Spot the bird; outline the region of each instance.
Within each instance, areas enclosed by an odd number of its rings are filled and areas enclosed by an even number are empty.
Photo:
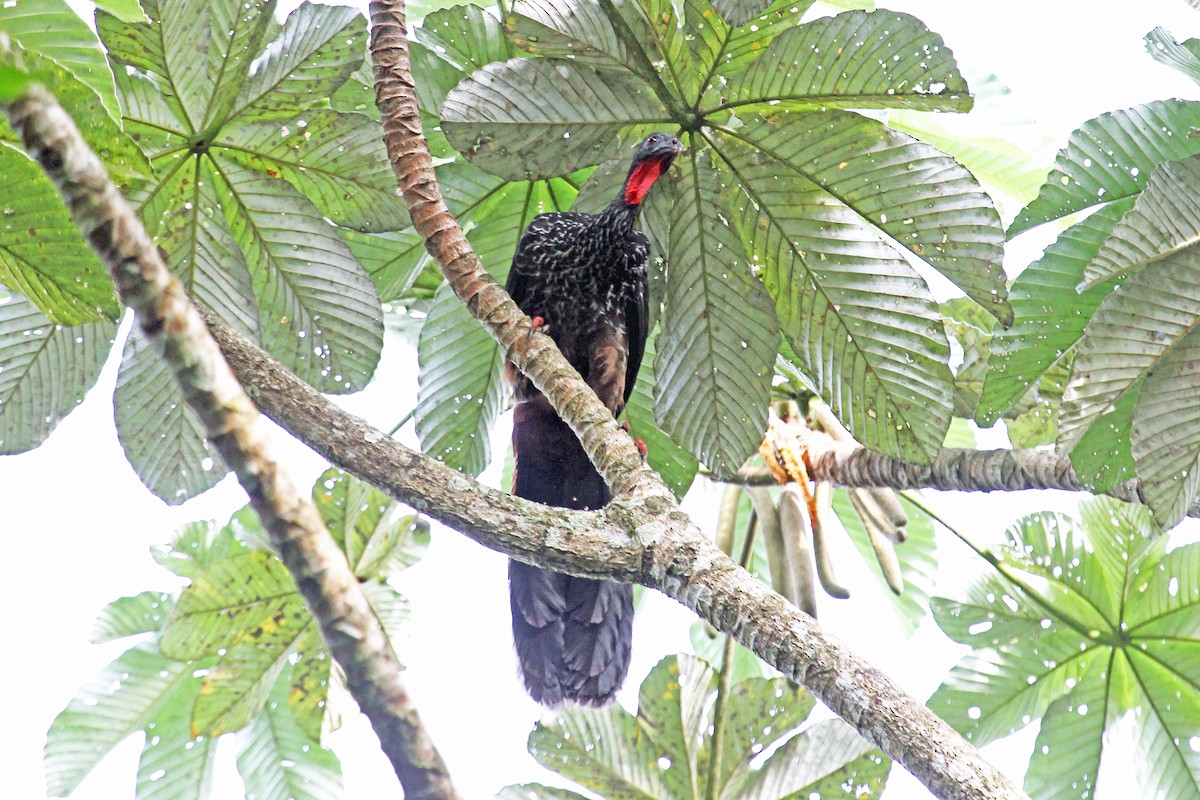
[[[546,332],[616,418],[629,400],[641,364],[648,333],[648,238],[633,226],[646,195],[683,149],[679,138],[653,132],[636,149],[626,180],[615,198],[600,213],[554,212],[534,216],[519,239],[505,287],[521,310],[532,319],[533,331]],[[510,559],[509,578],[513,636],[521,678],[532,699],[551,708],[567,703],[603,707],[614,699],[628,672],[632,646],[633,589],[629,584],[571,576]],[[513,450],[514,458],[512,494],[536,502],[571,509],[597,509],[611,501],[611,493],[570,428],[558,416],[546,398],[509,361],[504,372],[514,394]]]

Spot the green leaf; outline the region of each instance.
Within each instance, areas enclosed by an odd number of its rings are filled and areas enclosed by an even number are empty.
[[[716,778],[720,797],[745,797],[764,787],[763,775],[752,766],[752,760],[748,755],[766,751],[802,724],[815,706],[815,701],[805,689],[784,678],[753,678],[731,685],[719,723],[723,731],[720,768],[715,776],[711,772],[713,738],[706,737],[704,759],[710,768],[707,779]],[[781,791],[761,795],[776,800],[788,796],[792,792]],[[820,771],[822,765],[815,761],[810,767]]]
[[[1142,191],[1155,167],[1163,162],[1177,160],[1200,152],[1200,138],[1189,136],[1189,131],[1200,126],[1200,103],[1168,100],[1105,113],[1087,122],[1071,135],[1066,146],[1059,152],[1052,170],[1036,199],[1020,212],[1008,230],[1009,237],[1036,226],[1097,205],[1104,205],[1135,196]]]
[[[192,709],[200,690],[201,678],[191,674],[175,691],[170,698],[145,727],[146,735],[137,770],[136,797],[140,800],[204,800],[210,796],[216,760],[217,739],[201,735],[193,738],[191,722]]]
[[[496,800],[587,800],[585,796],[569,790],[535,783],[511,785],[502,788],[496,795]]]
[[[0,102],[11,103],[25,94],[34,81],[25,71],[8,65],[0,64]]]
[[[1138,763],[1155,767],[1137,772],[1142,796],[1200,797],[1200,757],[1189,744],[1200,715],[1200,642],[1195,617],[1200,598],[1200,544],[1187,544],[1168,551],[1166,538],[1154,538],[1147,510],[1103,498],[1082,503],[1083,523],[1050,512],[1027,517],[1009,532],[1010,546],[997,563],[1005,578],[987,577],[971,586],[963,603],[934,599],[935,619],[952,638],[973,648],[930,701],[930,707],[979,745],[1040,718],[1042,724],[1025,786],[1042,797],[1072,798],[1104,793],[1104,740],[1118,724],[1132,729]]]
[[[653,398],[655,390],[654,371],[655,349],[653,336],[647,343],[638,378],[625,409],[625,418],[629,423],[631,436],[642,441],[647,447],[646,463],[658,473],[680,501],[685,496],[697,473],[698,463],[693,455],[676,444],[667,433],[657,426],[654,417]]]
[[[712,5],[726,21],[735,26],[747,23],[771,4],[771,0],[713,0]]]
[[[70,325],[116,318],[118,308],[111,279],[105,267],[84,240],[67,211],[59,194],[42,170],[22,153],[0,141],[0,174],[5,175],[6,199],[0,213],[0,283],[22,294],[53,322]]]
[[[146,643],[131,648],[105,668],[96,678],[84,685],[64,710],[56,717],[47,734],[44,761],[48,796],[59,797],[69,794],[102,758],[127,736],[143,729],[175,692],[190,679],[193,668],[189,663],[170,660],[162,655],[153,644]]]
[[[290,574],[274,555],[264,552],[247,552],[213,563],[194,577],[191,584],[184,590],[170,615],[159,642],[163,651],[179,658],[201,658],[243,640],[252,641],[268,636],[285,624],[293,611],[304,608]]]
[[[769,758],[760,770],[747,772],[751,777],[731,797],[747,800],[774,800],[778,798],[812,798],[853,800],[882,794],[892,763],[877,749],[873,748],[851,727],[838,718],[819,722],[789,740]]]
[[[269,176],[283,178],[309,199],[323,215],[338,225],[365,232],[376,232],[402,229],[410,224],[406,207],[396,188],[396,180],[377,128],[363,123],[359,115],[341,113],[327,109],[308,109],[297,115],[260,123],[247,123],[232,130],[221,141],[230,157]]]
[[[247,730],[238,734],[237,765],[248,795],[260,800],[322,800],[343,795],[340,763],[332,751],[313,744],[293,720],[288,705],[289,675],[283,674],[270,694],[263,712],[256,717]]]
[[[1157,368],[1163,360],[1200,322],[1200,259],[1185,251],[1162,258],[1128,278],[1097,307],[1081,340],[1070,380],[1064,393],[1059,442],[1068,451],[1097,419],[1111,410],[1122,395],[1139,380]]]
[[[210,520],[189,523],[178,529],[169,544],[151,546],[151,554],[155,561],[180,577],[193,578],[207,567],[226,558],[248,552],[249,548],[235,536],[232,525],[221,527]]]
[[[111,118],[118,119],[120,112],[113,83],[113,76],[95,34],[67,3],[60,0],[24,0],[5,6],[0,25],[0,29],[25,50],[39,55],[61,66],[93,90],[99,97],[102,106]]]
[[[185,402],[169,366],[135,324],[126,342],[114,395],[114,417],[120,442],[126,457],[141,481],[156,495],[169,504],[178,505],[216,485],[228,471],[219,454],[206,439],[203,426]]]
[[[666,293],[662,332],[655,364],[655,417],[666,432],[718,474],[733,474],[757,448],[766,426],[766,411],[773,364],[779,341],[779,330],[769,297],[751,273],[749,258],[728,224],[730,212],[720,201],[721,183],[708,153],[698,153],[696,138],[692,136],[680,191],[682,201],[672,211],[670,227],[672,268]]]
[[[705,733],[712,713],[710,703],[717,687],[717,674],[708,663],[698,658],[675,656],[659,662],[642,683],[639,690],[637,720],[639,732],[650,739],[670,760],[670,766],[662,775],[672,797],[700,797],[705,775],[702,751],[705,744]]]
[[[146,17],[138,0],[97,0],[96,6],[116,16],[120,19],[127,22],[145,22]]]
[[[379,621],[393,652],[401,654],[404,643],[409,639],[412,614],[411,605],[407,598],[384,582],[368,581],[362,584],[370,604]]]
[[[1114,280],[1161,258],[1200,250],[1200,196],[1195,188],[1200,177],[1200,156],[1193,156],[1181,161],[1164,163],[1155,169],[1145,189],[1137,198],[1131,210],[1122,217],[1101,249],[1089,264],[1081,285],[1088,288],[1102,281]]]
[[[89,323],[65,329],[49,321],[31,302],[17,295],[10,295],[0,305],[0,420],[0,453],[10,454],[28,451],[43,443],[60,421],[78,405],[99,376],[116,330],[112,322]]]
[[[332,467],[319,477],[313,487],[313,500],[327,528],[346,554],[351,567],[359,578],[386,578],[388,574],[412,565],[422,557],[429,544],[429,526],[420,524],[415,514],[400,517],[396,514],[397,504],[379,490]]]
[[[172,594],[152,591],[145,591],[133,596],[123,597],[108,604],[95,621],[90,638],[93,643],[100,643],[143,633],[160,631],[174,604]]]
[[[1111,204],[1063,231],[1041,258],[1026,268],[1015,280],[1009,292],[1015,321],[1007,330],[996,331],[990,343],[989,368],[975,414],[975,422],[988,428],[1018,403],[1042,378],[1069,363],[1094,311],[1114,287],[1109,283],[1078,293],[1076,289],[1088,264],[1120,218],[1133,205],[1131,200]]]
[[[910,633],[915,632],[927,613],[931,594],[935,587],[938,566],[936,537],[932,518],[918,506],[903,497],[899,499],[908,517],[906,541],[895,543],[894,548],[904,580],[904,591],[898,596],[888,588],[862,521],[853,508],[845,490],[837,489],[833,496],[833,511],[863,559],[885,590],[882,594],[900,622]]]
[[[319,744],[327,715],[329,687],[331,676],[332,659],[317,628],[313,625],[301,639],[295,649],[295,663],[292,671],[288,702],[295,723],[311,741]]]
[[[253,70],[242,85],[233,112],[248,119],[261,120],[293,117],[297,108],[320,103],[334,93],[361,64],[367,37],[366,24],[362,14],[353,8],[304,2],[289,14],[278,36],[264,49]]]
[[[1106,492],[1119,483],[1135,477],[1134,463],[1131,448],[1131,434],[1136,403],[1142,383],[1135,383],[1116,403],[1111,410],[1103,415],[1092,424],[1071,450],[1069,456],[1072,467],[1080,481],[1095,493]]]
[[[846,207],[830,203],[827,191],[766,154],[731,140],[717,140],[745,194],[732,220],[750,252],[754,255],[786,337],[798,359],[797,365],[856,437],[872,450],[923,463],[941,447],[951,416],[953,377],[948,365],[949,349],[939,311],[927,286],[914,269]]]
[[[382,304],[393,303],[405,299],[423,273],[432,269],[440,283],[442,276],[425,247],[424,239],[411,228],[403,231],[366,234],[340,227],[337,232],[355,257],[367,272],[377,289]]]
[[[602,68],[628,69],[634,58],[624,40],[614,28],[601,6],[595,3],[574,3],[567,0],[515,0],[504,20],[504,31],[517,46],[530,53],[547,57],[568,59]]]
[[[447,96],[442,111],[442,127],[452,145],[484,170],[514,180],[529,180],[560,175],[625,154],[628,147],[651,129],[670,124],[672,119],[648,86],[636,78],[617,72],[600,73],[588,65],[559,59],[517,59],[476,70]],[[522,97],[522,103],[512,103],[512,97]]]
[[[1162,27],[1157,27],[1144,37],[1147,51],[1156,60],[1181,72],[1200,84],[1200,39],[1189,39],[1181,43]]]
[[[827,203],[851,209],[872,226],[933,266],[1001,322],[1012,322],[1002,264],[1004,235],[995,207],[969,172],[944,153],[871,119],[841,111],[805,112],[772,111],[767,119],[751,117],[729,134],[756,148],[791,174],[821,188]]]
[[[262,711],[268,694],[305,638],[316,634],[316,624],[298,594],[276,612],[269,622],[250,632],[231,647],[209,668],[193,710],[192,730],[195,735],[217,736],[244,728]]]
[[[1200,488],[1200,398],[1195,390],[1200,376],[1200,335],[1194,331],[1184,337],[1154,368],[1146,378],[1137,398],[1130,430],[1130,445],[1137,475],[1141,478],[1140,491],[1163,529],[1172,527],[1185,517]]]
[[[263,346],[300,377],[324,392],[342,393],[361,389],[372,377],[382,346],[382,324],[378,298],[374,288],[357,261],[314,206],[287,184],[234,164],[230,159],[218,168],[223,181],[218,188],[228,224],[240,249],[245,253],[262,319]]]
[[[804,108],[908,108],[930,111],[968,111],[972,103],[967,84],[960,74],[952,55],[940,37],[913,16],[887,11],[849,11],[830,18],[817,19],[777,36],[765,53],[737,74],[730,74],[724,103],[717,109],[772,103]]]

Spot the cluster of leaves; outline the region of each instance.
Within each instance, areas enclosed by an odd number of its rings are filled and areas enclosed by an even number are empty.
[[[1022,419],[1018,442],[1029,445],[1056,441],[1083,480],[1099,492],[1135,475],[1160,527],[1168,527],[1181,520],[1200,491],[1200,420],[1195,352],[1200,343],[1196,329],[1200,320],[1200,141],[1192,134],[1200,124],[1200,102],[1171,100],[1106,113],[1082,125],[1070,138],[1036,199],[1020,212],[1008,230],[1011,237],[1048,222],[1071,222],[1043,255],[1017,278],[1010,291],[1015,324],[989,338],[979,352],[986,372],[975,398],[974,418],[983,426],[1003,417]],[[1197,41],[1180,44],[1159,28],[1146,38],[1153,56],[1193,76],[1200,75]]]
[[[391,252],[402,238],[379,232],[406,228],[408,220],[383,148],[380,124],[361,112],[360,78],[366,50],[366,22],[354,9],[304,3],[281,24],[274,19],[275,1],[146,0],[140,4],[116,3],[119,15],[97,11],[97,36],[60,0],[31,0],[4,14],[3,29],[11,38],[13,58],[30,77],[50,85],[135,206],[172,270],[192,296],[324,392],[360,390],[372,376],[383,342],[381,290],[394,299],[408,291],[418,274],[397,272]],[[15,132],[0,123],[0,169],[7,178],[0,243],[0,283],[19,295],[0,307],[0,447],[5,454],[35,447],[93,384],[114,336],[117,305],[108,275],[78,234],[45,176],[15,145]],[[158,358],[135,331],[126,341],[114,400],[118,433],[128,458],[148,488],[174,504],[209,488],[226,473]]]
[[[972,648],[930,700],[930,707],[979,746],[1041,719],[1026,778],[1026,790],[1032,797],[1089,798],[1096,795],[1108,733],[1119,724],[1130,724],[1141,797],[1200,798],[1200,638],[1195,637],[1200,598],[1200,545],[1194,543],[1170,549],[1168,537],[1158,537],[1147,510],[1101,497],[1081,504],[1081,520],[1046,512],[1025,517],[1007,532],[1008,546],[995,554],[996,572],[971,584],[961,601],[934,598],[931,610],[945,634]]]
[[[652,670],[640,687],[638,712],[635,716],[614,705],[599,710],[567,709],[541,722],[530,735],[529,750],[540,763],[605,798],[654,798],[662,800],[701,798],[739,798],[743,800],[781,800],[794,797],[871,798],[881,795],[891,762],[842,721],[833,719],[816,722],[807,719],[815,704],[811,694],[781,678],[749,677],[734,684],[702,659],[682,655],[665,658]],[[583,800],[583,795],[565,789],[530,784],[506,787],[498,796],[504,800]]]
[[[106,607],[95,624],[92,641],[101,642],[136,636],[143,637],[79,692],[48,730],[45,758],[48,796],[67,796],[103,756],[128,736],[144,731],[145,739],[137,774],[137,798],[179,799],[206,796],[211,783],[219,735],[237,731],[237,764],[248,794],[260,798],[326,798],[341,794],[341,771],[336,755],[321,745],[322,734],[339,724],[337,713],[330,701],[330,690],[340,679],[318,629],[286,568],[270,551],[254,514],[247,506],[224,527],[208,522],[193,523],[180,530],[169,546],[153,550],[156,561],[190,582],[180,593],[146,592],[117,600]],[[410,614],[408,601],[385,581],[419,559],[428,545],[429,527],[415,516],[398,516],[396,506],[376,490],[331,469],[318,480],[313,493],[322,517],[348,559],[393,646],[401,640]]]
[[[678,489],[690,483],[696,458],[721,474],[738,469],[760,442],[782,332],[785,354],[861,440],[874,449],[923,463],[941,446],[951,418],[953,387],[947,340],[938,306],[908,258],[919,259],[938,270],[1003,323],[1011,319],[1000,261],[1004,236],[995,209],[969,172],[941,151],[850,109],[968,110],[972,104],[965,82],[940,38],[912,17],[889,12],[854,11],[802,23],[811,2],[715,4],[703,0],[582,3],[571,0],[519,0],[507,7],[503,23],[477,8],[457,7],[427,17],[412,57],[423,109],[440,117],[440,134],[474,166],[455,162],[438,173],[467,217],[483,191],[462,197],[457,182],[467,173],[478,186],[488,174],[530,200],[544,187],[553,209],[574,193],[551,190],[557,180],[576,187],[590,165],[601,164],[579,191],[578,209],[596,210],[617,193],[632,145],[653,129],[679,131],[688,148],[673,179],[656,184],[640,220],[655,246],[654,307],[664,306],[654,364],[643,364],[645,404],[630,410],[634,433],[660,424],[662,439],[680,444],[659,468]],[[426,450],[473,472],[487,462],[486,432],[497,407],[499,354],[484,336],[465,331],[453,343],[448,320],[422,339],[422,394],[417,426]],[[508,260],[483,252],[484,264],[503,280]],[[454,380],[447,375],[466,361],[486,369]]]

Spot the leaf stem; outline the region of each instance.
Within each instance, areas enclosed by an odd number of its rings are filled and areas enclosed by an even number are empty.
[[[416,408],[414,407],[407,412],[388,432],[388,437],[394,437],[406,424],[412,420],[415,414]]]

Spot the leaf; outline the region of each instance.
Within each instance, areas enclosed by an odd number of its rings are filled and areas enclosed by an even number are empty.
[[[1200,179],[1200,154],[1175,162],[1167,162],[1154,169],[1145,188],[1135,201],[1132,208],[1117,222],[1108,238],[1085,270],[1081,287],[1090,288],[1100,283],[1117,279],[1158,259],[1196,249],[1200,241],[1200,198],[1195,187]]]
[[[1140,379],[1149,374],[1200,321],[1200,251],[1194,254],[1185,251],[1160,259],[1127,279],[1098,306],[1080,343],[1071,378],[1064,393],[1059,442],[1060,447],[1069,451],[1087,428],[1112,408],[1122,395]]]
[[[210,794],[216,762],[217,742],[215,738],[200,736],[193,738],[191,725],[192,709],[200,689],[201,679],[195,675],[190,675],[146,726],[146,736],[138,765],[136,791],[137,800],[205,800]]]
[[[312,742],[320,744],[327,713],[329,689],[331,678],[332,659],[317,628],[313,625],[297,643],[288,701],[294,722]]]
[[[1079,293],[1076,289],[1088,264],[1118,221],[1131,205],[1131,200],[1111,204],[1066,229],[1041,257],[1018,275],[1009,292],[1015,321],[1008,329],[996,331],[991,341],[988,371],[974,417],[979,426],[989,427],[1010,410],[1045,376],[1069,363],[1094,311],[1114,287],[1110,282]]]
[[[396,180],[378,131],[374,126],[364,125],[358,115],[345,114],[326,109],[307,109],[299,114],[265,122],[240,125],[221,140],[230,157],[269,176],[283,178],[303,194],[326,217],[338,225],[365,232],[405,229],[410,223],[406,207],[396,188]]]
[[[412,229],[396,232],[365,234],[340,227],[337,232],[354,256],[367,272],[377,289],[381,303],[387,304],[404,300],[425,271],[432,269],[440,283],[442,276],[425,247],[423,239]]]
[[[1200,40],[1188,39],[1181,43],[1162,27],[1157,27],[1144,37],[1147,51],[1154,59],[1181,72],[1200,84]]]
[[[838,718],[819,722],[791,739],[768,758],[760,771],[750,773],[751,779],[733,795],[724,795],[747,800],[771,800],[788,797],[856,800],[882,794],[892,761],[870,745],[851,727]]]
[[[969,111],[972,103],[967,85],[940,36],[928,30],[921,21],[909,15],[882,11],[852,11],[808,22],[778,36],[764,54],[738,73],[730,75],[723,108],[774,103],[803,108],[909,108],[928,111]]]
[[[363,588],[374,613],[378,618],[391,648],[398,655],[402,653],[404,644],[409,640],[412,615],[411,605],[406,597],[385,582],[369,581],[362,584]]]
[[[172,594],[152,591],[145,591],[133,596],[123,597],[108,604],[98,617],[93,626],[90,641],[94,643],[100,643],[143,633],[160,631],[174,604]]]
[[[169,699],[191,677],[192,667],[185,662],[173,661],[161,655],[153,644],[145,643],[129,649],[109,665],[94,679],[83,686],[64,710],[56,717],[47,734],[44,761],[48,797],[62,797],[72,792],[97,763],[122,740],[143,728]]]
[[[274,555],[264,552],[248,552],[218,561],[197,574],[180,596],[161,635],[160,644],[164,652],[180,658],[201,658],[244,639],[254,640],[271,634],[285,623],[292,611],[304,608],[289,572]]]
[[[111,13],[126,22],[144,22],[146,18],[138,0],[98,0],[97,7]]]
[[[547,57],[568,59],[602,68],[628,69],[634,58],[624,40],[614,28],[599,4],[587,3],[573,3],[566,0],[516,0],[504,20],[504,31],[517,46],[530,53]]]
[[[118,309],[112,282],[104,266],[82,237],[69,215],[58,193],[41,169],[23,154],[0,141],[0,174],[5,175],[6,197],[0,212],[0,283],[20,293],[55,323],[70,325],[116,319]]]
[[[1103,415],[1092,424],[1071,450],[1069,456],[1072,467],[1080,481],[1095,493],[1103,493],[1122,482],[1135,477],[1134,463],[1131,448],[1131,434],[1134,411],[1142,383],[1135,383],[1116,403],[1111,410]]]
[[[118,119],[120,112],[113,83],[113,76],[95,34],[72,8],[61,0],[23,0],[4,7],[3,30],[20,47],[57,63],[89,87],[98,95],[102,106],[111,118]]]
[[[725,139],[718,144],[745,192],[732,219],[749,252],[753,252],[784,332],[795,353],[799,367],[857,439],[874,451],[924,463],[940,448],[951,417],[953,378],[948,365],[949,348],[937,306],[922,278],[850,210],[830,201],[826,191],[781,163],[743,145]]]
[[[324,392],[341,393],[361,389],[372,376],[382,347],[382,325],[378,297],[372,284],[350,252],[310,202],[282,182],[225,161],[219,169],[224,182],[220,187],[226,219],[241,250],[246,254],[261,317],[272,322],[262,326],[263,346],[300,377]]]
[[[1163,529],[1172,527],[1183,519],[1200,489],[1200,398],[1195,390],[1200,376],[1200,334],[1193,332],[1185,336],[1154,368],[1146,378],[1137,398],[1130,430],[1130,445],[1137,475],[1141,478],[1140,491]]]
[[[115,421],[119,440],[126,457],[141,481],[157,496],[172,505],[178,505],[216,485],[228,471],[219,454],[206,439],[203,427],[183,398],[170,367],[135,324],[126,342],[113,399]]]
[[[560,175],[624,154],[627,148],[653,127],[670,124],[668,113],[646,84],[619,72],[600,73],[588,65],[558,59],[516,59],[491,65],[472,73],[447,96],[442,111],[442,127],[452,145],[483,169],[511,180],[529,180]],[[513,97],[523,98],[521,103],[510,102]]]
[[[871,119],[843,111],[809,112],[772,111],[767,118],[749,117],[743,126],[728,134],[755,147],[788,172],[821,188],[827,204],[850,208],[871,225],[938,270],[1001,322],[1012,322],[1002,264],[1004,235],[995,207],[970,172],[942,152]]]
[[[17,295],[10,295],[0,305],[0,412],[0,453],[10,454],[28,451],[44,442],[60,421],[78,405],[97,379],[117,329],[111,322],[89,323],[65,329],[49,321],[31,302]]]
[[[563,788],[547,786],[536,783],[529,783],[517,785],[510,785],[503,788],[496,794],[496,800],[588,800],[582,795]]]
[[[639,733],[649,738],[666,756],[671,765],[661,775],[669,788],[669,797],[700,797],[705,774],[702,761],[705,736],[712,713],[710,702],[717,688],[717,674],[708,663],[698,658],[677,656],[664,659],[648,675],[639,688],[637,721]]]
[[[287,666],[303,639],[316,633],[316,624],[298,594],[266,623],[242,637],[210,667],[204,679],[193,710],[192,729],[194,735],[217,736],[242,729],[261,713],[269,692]]]
[[[254,69],[242,85],[232,114],[258,120],[292,117],[298,107],[313,105],[332,95],[362,62],[367,35],[365,21],[361,13],[350,7],[325,5],[303,2],[289,14],[278,36],[266,46],[255,62]]]
[[[34,81],[25,70],[4,64],[0,64],[0,102],[11,103],[25,94]]]
[[[950,637],[973,648],[930,701],[930,707],[979,745],[1042,717],[1041,727],[1026,786],[1056,799],[1105,793],[1104,740],[1116,724],[1131,726],[1139,763],[1154,766],[1137,772],[1142,796],[1200,797],[1200,756],[1188,744],[1200,714],[1200,671],[1195,667],[1200,648],[1194,616],[1200,595],[1196,566],[1200,564],[1200,545],[1186,544],[1168,551],[1166,538],[1153,538],[1147,510],[1103,498],[1082,503],[1083,523],[1050,512],[1027,517],[1009,531],[1010,547],[997,563],[1006,578],[989,577],[972,585],[965,603],[934,599],[934,617]]]
[[[191,522],[178,529],[169,544],[151,546],[151,554],[155,561],[177,575],[186,578],[193,578],[209,566],[224,559],[247,552],[249,548],[235,536],[232,525],[221,527],[212,521]]]
[[[1155,167],[1163,162],[1178,160],[1200,152],[1200,139],[1188,135],[1189,130],[1200,126],[1200,103],[1169,99],[1106,113],[1089,121],[1072,133],[1065,148],[1059,152],[1052,170],[1036,199],[1020,212],[1007,231],[1010,237],[1041,224],[1098,205],[1104,205],[1135,196],[1142,191]]]
[[[783,678],[753,678],[731,685],[719,723],[723,731],[720,768],[714,777],[711,770],[712,749],[715,743],[711,736],[706,738],[705,759],[710,766],[707,779],[717,778],[719,797],[744,797],[755,790],[750,787],[762,787],[763,774],[752,766],[753,756],[766,751],[780,740],[785,738],[805,721],[815,706],[815,700],[804,688]],[[791,792],[784,791],[767,795],[773,800],[786,797]],[[820,762],[810,765],[820,771]]]
[[[631,436],[642,441],[647,446],[646,462],[668,485],[679,501],[685,496],[697,473],[698,463],[693,455],[676,444],[667,433],[657,426],[654,419],[653,397],[655,392],[654,371],[654,336],[648,340],[637,380],[625,409],[625,418],[629,423]]]
[[[415,514],[400,517],[396,514],[397,504],[379,490],[332,467],[321,475],[313,485],[313,500],[328,530],[345,553],[352,569],[360,579],[386,578],[389,573],[410,566],[422,557],[429,544],[429,526],[420,524]]]
[[[778,348],[779,330],[767,293],[750,272],[750,261],[728,224],[729,212],[719,201],[720,179],[707,154],[697,153],[696,139],[692,136],[681,186],[681,202],[673,209],[670,226],[672,263],[679,266],[670,274],[655,367],[655,408],[657,421],[670,436],[720,475],[734,473],[758,446],[766,425],[766,409],[774,359]]]
[[[340,763],[332,751],[312,744],[293,720],[288,705],[289,675],[283,674],[270,694],[265,708],[245,731],[238,734],[237,766],[248,795],[260,800],[325,800],[343,795]]]
[[[756,15],[760,13],[770,4],[771,0],[713,0],[713,6],[727,22],[735,26],[748,22]]]

